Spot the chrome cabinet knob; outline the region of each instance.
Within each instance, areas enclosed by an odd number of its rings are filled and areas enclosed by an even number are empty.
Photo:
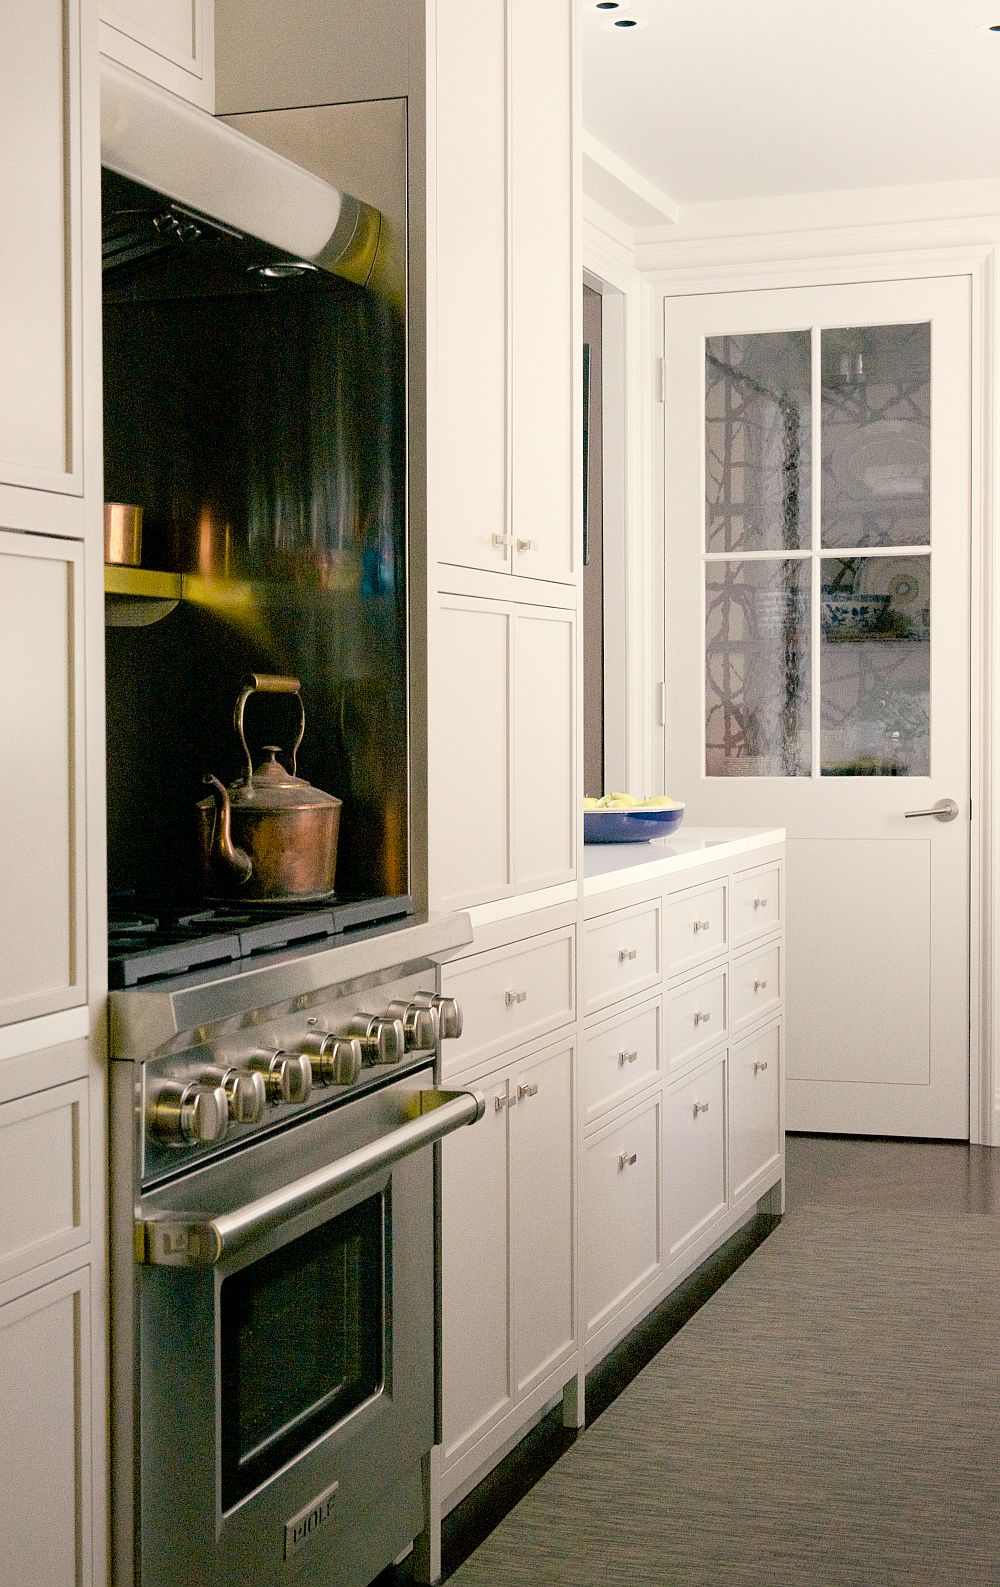
[[[260,1073],[233,1066],[206,1069],[201,1078],[204,1085],[221,1086],[226,1095],[230,1122],[253,1124],[259,1123],[265,1114],[267,1095],[264,1080]]]
[[[363,1052],[361,1042],[356,1038],[327,1034],[315,1037],[315,1048],[308,1049],[314,1079],[325,1085],[351,1085],[358,1079],[363,1063]]]
[[[179,1145],[190,1143],[209,1144],[221,1141],[225,1136],[229,1121],[229,1100],[223,1087],[208,1084],[165,1082],[157,1091],[150,1104],[147,1119],[149,1133],[166,1144]]]
[[[368,1064],[384,1064],[398,1062],[406,1053],[406,1037],[402,1021],[396,1018],[358,1013],[352,1017],[348,1025],[347,1034],[358,1039],[362,1049],[363,1061]]]
[[[268,1100],[272,1105],[284,1104],[298,1104],[306,1101],[311,1091],[312,1075],[310,1058],[304,1053],[289,1053],[282,1049],[255,1053],[246,1060],[247,1067],[262,1076]]]

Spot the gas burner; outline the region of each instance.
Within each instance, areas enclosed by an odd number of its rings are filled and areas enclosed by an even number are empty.
[[[261,910],[237,901],[209,905],[141,907],[134,897],[117,900],[120,911],[109,922],[109,986],[118,989],[138,986],[200,968],[237,961],[377,927],[413,914],[413,902],[406,894],[356,900],[289,905],[287,913],[275,914],[273,905]]]

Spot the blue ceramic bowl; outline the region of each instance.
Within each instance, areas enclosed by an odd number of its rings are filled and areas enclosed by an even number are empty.
[[[683,820],[685,805],[679,804],[667,809],[628,808],[584,811],[584,843],[601,843],[610,844],[644,842],[663,837],[678,827]]]

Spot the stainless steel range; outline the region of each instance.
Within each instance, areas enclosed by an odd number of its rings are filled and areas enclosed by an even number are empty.
[[[434,1061],[439,1040],[461,1032],[461,1011],[438,993],[438,964],[471,938],[467,916],[408,917],[353,936],[184,973],[111,994],[113,1222],[113,1388],[116,1587],[361,1587],[402,1552],[423,1527],[422,1465],[435,1432],[435,1141],[482,1116],[482,1097],[435,1088]]]

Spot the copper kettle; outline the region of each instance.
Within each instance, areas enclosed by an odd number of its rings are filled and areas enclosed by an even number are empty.
[[[234,725],[244,753],[245,773],[227,788],[213,775],[204,777],[213,792],[197,804],[198,832],[203,883],[207,896],[275,905],[320,900],[333,894],[341,801],[296,776],[297,754],[306,727],[299,679],[255,673],[245,683],[234,707]],[[247,701],[256,692],[296,694],[302,720],[291,754],[291,773],[278,761],[279,746],[263,745],[264,759],[255,771],[244,733],[244,712]]]

